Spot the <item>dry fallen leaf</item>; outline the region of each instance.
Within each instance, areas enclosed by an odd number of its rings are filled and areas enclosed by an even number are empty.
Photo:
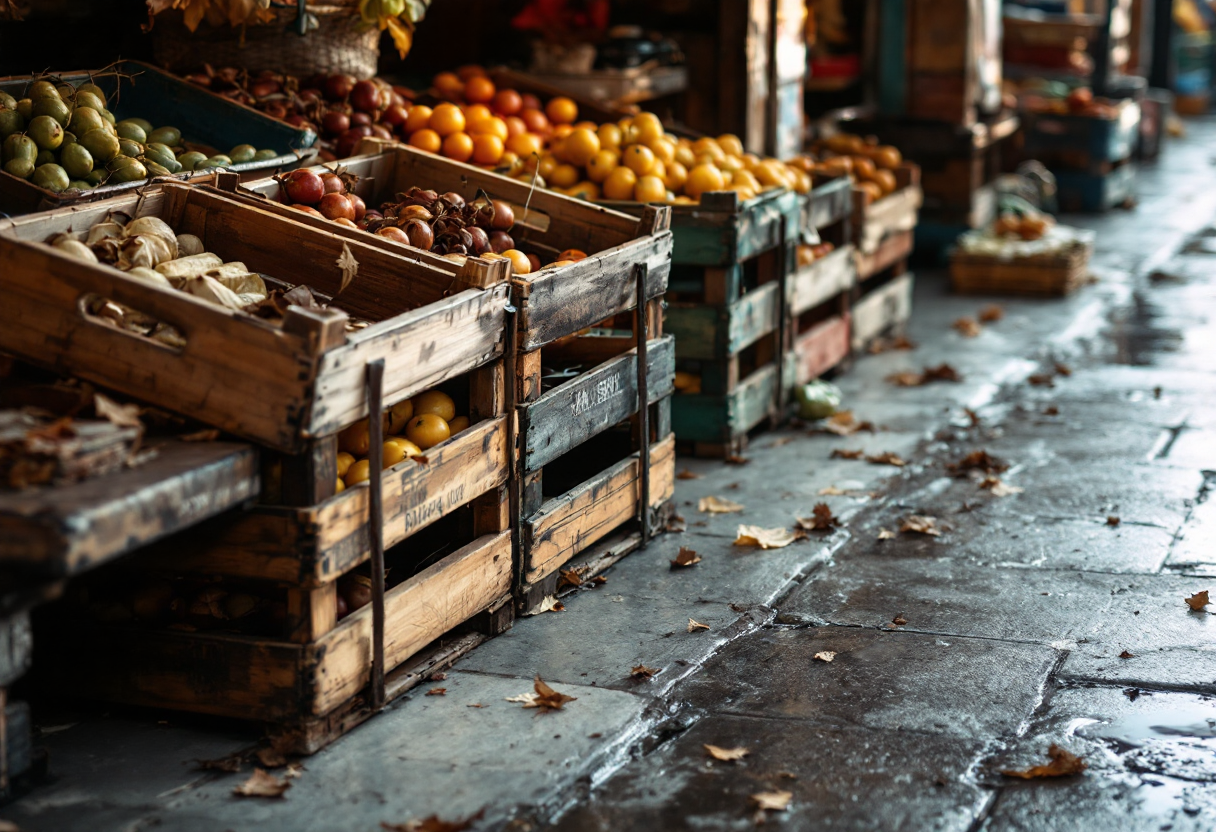
[[[599,586],[604,584],[608,582],[607,576],[598,575],[591,578],[589,582],[595,586]]]
[[[554,595],[550,595],[545,597],[537,607],[528,614],[535,615],[553,611],[557,612],[564,611],[564,604]]]
[[[1073,374],[1070,366],[1060,362],[1055,362],[1053,366],[1054,372],[1058,375],[1066,377],[1069,377]]]
[[[681,480],[692,480],[701,478],[702,475],[694,473],[687,469],[683,469],[676,473],[676,479]]]
[[[866,350],[871,354],[880,354],[892,350],[911,350],[916,349],[917,345],[907,337],[902,335],[891,339],[881,338],[875,339]]]
[[[657,668],[651,668],[644,665],[639,665],[631,668],[630,677],[636,680],[648,680],[661,671]]]
[[[903,626],[908,623],[906,618],[901,615],[897,615],[891,622],[896,626]]]
[[[950,365],[945,362],[935,367],[929,367],[925,368],[922,375],[925,383],[936,381],[961,382],[963,377]]]
[[[979,488],[989,490],[994,496],[1003,497],[1021,493],[1025,490],[1020,487],[1009,485],[1005,483],[997,477],[988,476],[984,478],[979,484]]]
[[[446,695],[447,689],[443,687],[436,687],[431,689],[426,692],[425,696],[442,696]]]
[[[1055,373],[1036,373],[1027,377],[1027,382],[1033,386],[1045,386],[1050,387],[1054,386]]]
[[[936,527],[936,517],[914,515],[910,515],[901,522],[900,532],[914,532],[932,536],[940,536],[941,530]]]
[[[793,543],[797,538],[794,533],[784,528],[765,529],[758,526],[748,525],[739,525],[737,529],[737,536],[734,542],[735,546],[755,546],[765,550],[783,548]]]
[[[838,448],[833,450],[830,456],[831,459],[838,459],[858,460],[863,458],[865,454],[863,449],[842,449]]]
[[[471,828],[473,824],[484,816],[485,810],[484,808],[477,813],[465,819],[454,821],[444,821],[435,814],[420,820],[410,820],[403,824],[397,824],[381,823],[381,828],[389,832],[465,832]]]
[[[681,515],[673,513],[666,520],[664,528],[667,533],[681,533],[686,531],[686,521]]]
[[[107,420],[115,426],[124,427],[141,427],[139,416],[139,406],[133,403],[121,404],[100,393],[95,393],[94,398],[94,409],[98,417]]]
[[[255,755],[263,767],[267,769],[272,769],[281,767],[286,765],[287,761],[286,757],[282,751],[275,747],[271,746],[258,749]]]
[[[925,383],[924,374],[913,371],[901,371],[889,375],[885,378],[889,383],[903,387],[913,387],[920,386]]]
[[[971,427],[979,427],[981,424],[981,419],[978,413],[970,408],[963,407],[964,413],[968,418]]]
[[[731,454],[724,457],[725,464],[732,465],[744,465],[750,463],[750,458],[742,455],[735,454]]]
[[[995,304],[991,304],[982,308],[978,314],[979,322],[988,323],[999,321],[1003,319],[1005,313],[1003,307]]]
[[[1047,764],[1036,766],[1023,770],[1002,770],[1001,773],[1006,776],[1024,779],[1030,779],[1056,777],[1080,774],[1086,770],[1087,765],[1082,758],[1052,743],[1048,750],[1048,755],[1051,762]]]
[[[825,431],[840,436],[848,436],[861,431],[875,432],[876,429],[872,422],[857,420],[852,412],[846,410],[837,413],[826,420],[822,428]]]
[[[698,630],[708,630],[710,629],[709,625],[698,622],[690,617],[687,629],[687,633],[692,633]]]
[[[748,749],[741,747],[729,748],[725,748],[710,744],[702,744],[708,756],[716,760],[725,762],[738,761],[745,757],[750,753]]]
[[[283,798],[284,793],[293,785],[286,779],[282,780],[260,768],[255,768],[253,774],[248,780],[234,788],[233,793],[238,796],[249,797]]]
[[[866,455],[865,460],[872,464],[884,464],[899,467],[906,466],[907,462],[897,455],[891,452],[883,452],[875,455]]]
[[[765,810],[778,811],[783,811],[787,809],[794,793],[785,791],[768,792],[758,793],[750,795],[750,799],[755,806],[762,812]]]
[[[1189,607],[1195,611],[1202,611],[1209,603],[1209,591],[1205,590],[1196,593],[1185,600]]]
[[[1042,410],[1042,415],[1048,416],[1052,416],[1059,415],[1059,408],[1054,405],[1050,405]]]
[[[1125,659],[1129,659],[1134,658],[1134,654],[1133,654],[1126,650],[1123,650],[1118,656],[1118,658]]]
[[[672,568],[689,567],[701,562],[702,558],[698,555],[696,551],[688,547],[680,547],[676,558],[670,561]]]
[[[965,337],[976,337],[981,334],[982,328],[978,322],[973,318],[969,317],[961,317],[953,322],[952,327]]]
[[[838,654],[834,651],[821,651],[814,654],[813,659],[827,663],[831,663]]]
[[[194,761],[198,769],[205,770],[223,771],[231,773],[240,772],[242,765],[242,754],[234,754],[223,758],[213,759],[199,759]]]
[[[353,280],[357,274],[359,266],[357,261],[350,250],[348,243],[344,242],[342,252],[336,263],[342,274],[340,284],[338,291],[334,296],[335,298],[343,292]]]
[[[568,570],[560,570],[558,586],[559,590],[567,586],[572,587],[577,587],[583,584],[582,577],[577,569],[572,569]]]
[[[978,471],[987,474],[997,474],[1008,470],[1009,465],[1002,460],[992,456],[982,449],[970,453],[965,457],[957,462],[948,464],[947,469],[958,476],[971,471]]]
[[[534,693],[526,693],[516,697],[509,697],[506,701],[523,703],[523,708],[539,708],[542,712],[562,709],[565,703],[578,699],[558,692],[545,683],[537,676],[534,681]]]
[[[828,486],[818,490],[817,494],[821,496],[841,496],[846,495],[850,492],[835,486]]]
[[[896,536],[895,532],[885,529],[880,528],[879,533],[877,537],[878,540],[885,540],[894,539]]]
[[[744,507],[737,503],[714,496],[709,496],[699,499],[698,508],[700,512],[719,514],[720,513],[731,513],[743,511]]]
[[[1107,517],[1106,524],[1112,527],[1116,527],[1120,525],[1121,521],[1120,517],[1112,515]]]
[[[827,503],[817,503],[813,509],[813,516],[808,518],[796,518],[796,528],[806,531],[830,531],[833,527],[841,525],[839,519],[835,517]]]

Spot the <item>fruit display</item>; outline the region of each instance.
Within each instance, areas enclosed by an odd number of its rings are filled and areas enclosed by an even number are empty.
[[[835,244],[828,242],[811,245],[807,244],[798,244],[796,251],[797,265],[799,268],[807,266],[826,256],[836,249]]]
[[[898,184],[894,171],[903,163],[902,153],[893,146],[879,144],[876,138],[840,133],[817,142],[812,147],[812,153],[792,158],[789,163],[814,176],[832,177],[849,176],[858,188],[867,192],[874,201],[896,191]]]
[[[1038,240],[1045,236],[1054,224],[1054,220],[1051,216],[1035,212],[1005,212],[993,223],[991,231],[993,236],[1008,239],[1018,239],[1026,241]]]
[[[1090,87],[1079,87],[1068,90],[1063,84],[1056,82],[1042,82],[1037,84],[1029,83],[1019,96],[1020,106],[1027,111],[1055,115],[1075,115],[1103,119],[1118,119],[1119,113],[1117,106],[1108,99],[1095,98]]]
[[[118,120],[108,108],[104,90],[89,81],[78,86],[46,78],[32,81],[21,100],[0,91],[0,158],[5,172],[58,194],[71,189],[85,191],[107,184],[127,183],[187,171],[229,167],[234,164],[272,159],[279,153],[242,143],[225,154],[207,154],[184,143],[180,129],[166,125],[156,126],[144,119],[135,117]]]

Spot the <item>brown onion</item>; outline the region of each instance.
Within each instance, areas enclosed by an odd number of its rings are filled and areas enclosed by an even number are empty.
[[[385,226],[376,231],[376,234],[390,240],[409,245],[410,241],[408,235],[400,228],[393,226]]]
[[[322,215],[331,220],[342,218],[353,220],[354,216],[354,208],[350,201],[345,195],[338,193],[327,193],[320,202],[318,209]]]
[[[434,243],[434,235],[430,226],[422,220],[417,219],[413,219],[405,224],[404,231],[410,244],[418,248],[429,251],[432,247]]]
[[[471,250],[478,255],[491,250],[491,245],[488,236],[484,230],[478,227],[474,226],[467,229],[464,233],[468,234],[471,239]]]
[[[488,238],[489,243],[493,251],[500,254],[507,250],[515,248],[515,243],[513,239],[507,232],[499,230],[494,230],[489,233]]]

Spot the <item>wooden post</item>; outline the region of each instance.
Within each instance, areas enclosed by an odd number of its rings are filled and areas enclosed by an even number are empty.
[[[639,263],[634,266],[637,305],[635,312],[635,321],[638,409],[637,427],[639,451],[639,516],[642,547],[646,547],[650,538],[649,515],[650,489],[650,446],[647,359],[649,306],[644,298],[648,267],[646,263]]]
[[[385,363],[383,359],[378,359],[367,364],[367,397],[369,417],[369,465],[371,473],[369,480],[369,533],[371,545],[371,554],[373,622],[372,707],[377,711],[383,708],[385,701],[385,682],[386,670],[384,662],[385,607],[385,566],[384,562],[382,473],[383,469],[383,382]]]

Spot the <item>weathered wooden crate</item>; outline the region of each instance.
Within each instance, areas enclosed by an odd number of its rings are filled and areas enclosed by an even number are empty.
[[[1071,170],[1095,172],[1099,166],[1113,164],[1129,159],[1135,150],[1141,119],[1141,107],[1137,101],[1126,99],[1116,103],[1114,118],[1102,118],[1084,115],[1039,113],[1030,111],[1021,113],[1024,156],[1044,162],[1051,169],[1064,168]]]
[[[1081,212],[1094,213],[1105,212],[1125,203],[1136,195],[1135,180],[1139,165],[1133,161],[1127,161],[1100,172],[1085,172],[1066,170],[1056,171],[1058,207],[1063,212]]]
[[[0,349],[35,363],[87,379],[281,451],[306,454],[312,444],[367,415],[366,364],[379,358],[385,361],[384,404],[388,406],[466,372],[503,353],[508,293],[505,267],[472,259],[455,275],[449,261],[419,252],[407,257],[244,204],[212,190],[166,183],[161,190],[0,222],[0,283],[8,300],[0,309]],[[281,325],[132,278],[113,268],[77,261],[39,243],[57,232],[82,234],[111,211],[162,217],[179,232],[199,235],[207,250],[289,283],[304,283],[325,296],[341,294],[340,311],[290,309]],[[103,296],[178,328],[187,342],[179,349],[115,328],[85,314],[80,301],[85,296]],[[338,258],[347,250],[359,264],[358,277],[343,291]],[[346,333],[347,314],[374,322],[357,332]]]
[[[854,244],[857,250],[857,274],[859,280],[864,280],[907,259],[914,246],[914,230],[923,198],[920,182],[920,169],[915,163],[904,162],[895,170],[897,190],[875,202],[864,190],[854,189],[854,202],[852,222]]]
[[[950,258],[950,279],[955,291],[967,294],[990,294],[1044,296],[1057,297],[1067,295],[1086,282],[1089,276],[1089,260],[1092,253],[1092,245],[1079,243],[1062,252],[1005,258],[956,250]]]
[[[851,334],[853,348],[856,353],[864,352],[877,338],[890,335],[902,334],[911,315],[914,276],[909,272],[899,273],[889,272],[864,288],[864,292],[854,302],[852,307]]]

